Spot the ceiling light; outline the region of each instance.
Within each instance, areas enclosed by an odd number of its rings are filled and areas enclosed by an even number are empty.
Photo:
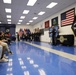
[[[22,24],[18,22],[17,24]]]
[[[26,16],[21,16],[20,19],[24,19],[25,17]]]
[[[11,4],[11,0],[3,0],[4,4],[5,3]]]
[[[40,11],[42,12],[38,13],[38,15],[42,15],[46,12]]]
[[[22,22],[24,20],[19,20],[19,22]]]
[[[33,6],[36,2],[38,0],[29,0],[27,4],[29,6]]]
[[[11,19],[7,19],[7,21],[11,21]]]
[[[23,14],[28,14],[29,12],[29,10],[25,10],[24,9]]]
[[[11,9],[9,8],[5,8],[6,13],[11,13]]]
[[[0,23],[1,25],[1,21]]]
[[[35,17],[33,18],[34,20],[38,18],[39,17]]]
[[[8,24],[11,24],[11,22],[8,22]]]
[[[11,15],[8,15],[5,17],[10,18],[11,18]]]
[[[51,2],[46,8],[52,8],[59,3],[54,2]]]
[[[29,22],[33,22],[31,19]]]
[[[26,23],[29,25],[31,23]]]

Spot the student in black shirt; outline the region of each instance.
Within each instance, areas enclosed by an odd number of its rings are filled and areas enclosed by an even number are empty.
[[[56,36],[56,31],[53,25],[52,28],[52,45],[56,45],[56,37],[55,34]]]

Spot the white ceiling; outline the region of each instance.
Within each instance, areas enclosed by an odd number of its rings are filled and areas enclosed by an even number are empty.
[[[12,0],[12,4],[5,4],[4,5],[3,0],[0,0],[0,20],[3,24],[7,24],[8,23],[7,20],[6,15],[11,15],[12,16],[11,19],[11,23],[13,24],[17,24],[20,19],[21,16],[25,16],[25,20],[24,18],[23,21],[22,20],[21,25],[26,25],[26,23],[27,23],[31,20],[33,20],[33,22],[29,25],[33,25],[47,18],[52,15],[65,8],[75,3],[76,3],[76,0],[37,0],[37,2],[33,5],[35,6],[27,6],[28,0]],[[51,9],[46,8],[46,6],[50,4],[52,1],[55,2],[57,2],[59,4],[57,5]],[[12,13],[10,14],[9,14],[5,12],[5,8],[11,8],[12,9]],[[24,15],[22,14],[24,10],[30,10],[30,12],[28,14]],[[41,11],[45,11],[46,13],[44,15],[40,16],[37,14]],[[36,20],[34,20],[32,18],[37,16],[39,18]]]

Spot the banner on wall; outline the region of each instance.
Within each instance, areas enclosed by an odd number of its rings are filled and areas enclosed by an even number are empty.
[[[51,20],[52,26],[57,26],[58,24],[58,17],[56,17]]]
[[[49,28],[50,27],[49,20],[45,22],[45,28]]]
[[[75,8],[73,8],[61,14],[61,26],[65,26],[70,25],[73,23],[75,14]]]

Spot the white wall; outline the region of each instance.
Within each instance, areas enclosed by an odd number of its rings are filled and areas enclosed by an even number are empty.
[[[16,25],[16,32],[17,32],[21,29],[19,28],[26,29],[30,29],[30,31],[33,31],[32,26],[26,25]]]
[[[73,34],[72,30],[71,29],[71,25],[67,26],[61,27],[61,23],[60,14],[70,9],[75,8],[75,14],[76,12],[76,3],[62,10],[48,18],[33,26],[34,29],[37,28],[41,29],[44,28],[44,22],[48,20],[50,20],[50,28],[51,26],[51,19],[57,17],[58,15],[58,19],[59,23],[58,21],[59,25],[59,29],[60,33],[59,35],[64,34]],[[50,30],[46,31],[45,30],[44,35],[41,36],[41,41],[48,42],[50,42],[50,39],[48,31],[49,32],[49,31]],[[50,8],[50,10],[51,10],[51,9]]]
[[[50,39],[48,33],[49,35],[49,31],[45,31],[43,36],[41,36],[41,41],[46,42],[50,42]]]

